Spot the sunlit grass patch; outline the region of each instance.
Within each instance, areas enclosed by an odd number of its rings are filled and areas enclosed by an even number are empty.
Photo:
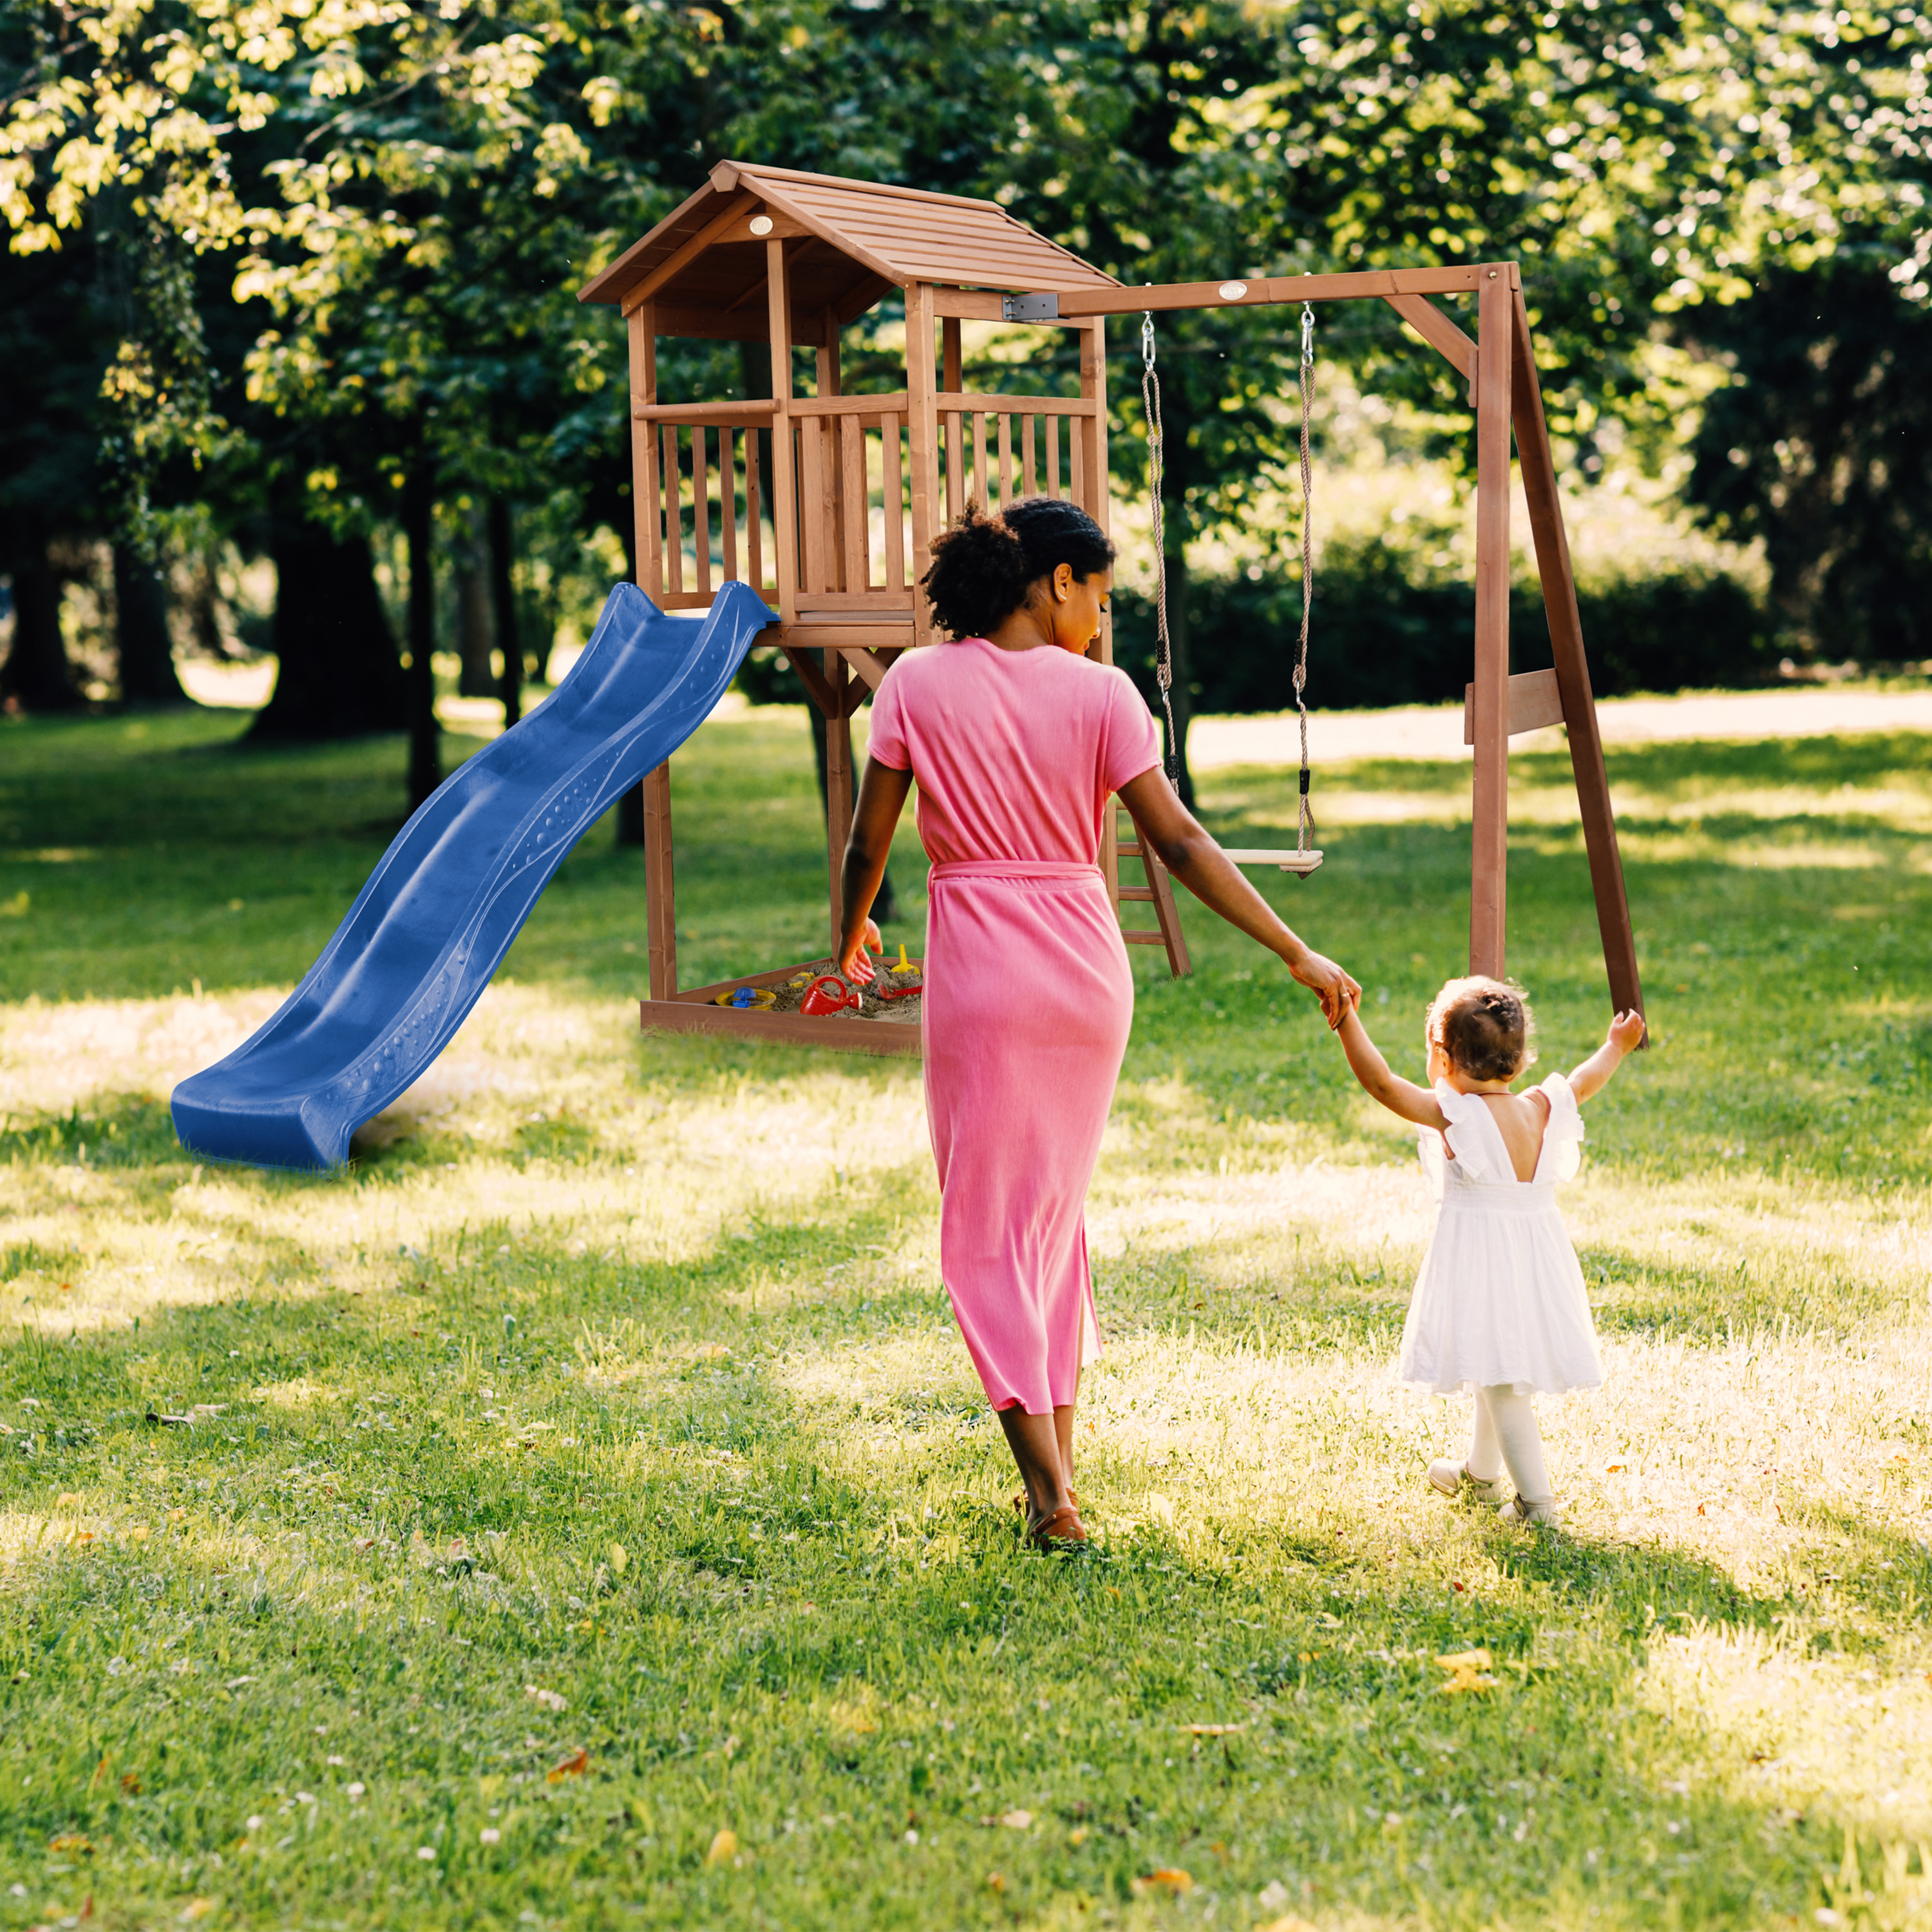
[[[399,816],[400,748],[176,754],[214,730],[191,719],[134,740],[74,727],[5,730],[19,847],[86,854],[59,865],[0,854],[0,893],[32,901],[0,933],[0,1925],[208,1924],[340,1928],[468,1924],[1738,1926],[1911,1922],[1926,1748],[1924,1604],[1932,1599],[1930,912],[1922,872],[1922,740],[1612,749],[1656,1043],[1590,1110],[1585,1173],[1567,1200],[1604,1338],[1606,1389],[1542,1406],[1567,1533],[1533,1536],[1435,1496],[1422,1470],[1465,1442],[1468,1408],[1401,1390],[1391,1361],[1430,1215],[1409,1137],[1364,1108],[1318,1017],[1272,964],[1183,904],[1198,970],[1179,986],[1138,958],[1139,1016],[1090,1215],[1104,1352],[1082,1392],[1077,1477],[1096,1543],[1084,1560],[1048,1563],[1017,1547],[1011,1468],[946,1311],[916,1068],[638,1035],[641,867],[599,830],[577,853],[454,1046],[331,1177],[267,1175],[194,1161],[172,1139],[171,1081],[242,1038],[313,956]],[[1412,1072],[1422,1006],[1467,944],[1466,766],[1390,761],[1334,773],[1322,873],[1262,888],[1364,980],[1371,1029]],[[789,712],[709,727],[674,782],[686,977],[803,956],[824,944],[824,866],[805,727]],[[1522,755],[1510,958],[1538,1006],[1545,1067],[1570,1064],[1600,1036],[1605,1001],[1563,752]],[[1292,773],[1214,773],[1203,805],[1222,831],[1292,823]],[[1750,851],[1870,854],[1870,863],[1739,863]],[[902,852],[895,875],[916,917],[920,870]]]

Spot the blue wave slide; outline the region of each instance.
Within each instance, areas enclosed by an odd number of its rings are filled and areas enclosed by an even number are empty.
[[[280,1010],[234,1053],[176,1087],[172,1102],[176,1132],[187,1149],[213,1160],[290,1169],[329,1169],[346,1161],[353,1130],[400,1096],[447,1045],[482,992],[558,865],[580,837],[624,792],[685,742],[716,704],[760,631],[778,620],[748,586],[729,583],[702,617],[663,614],[632,584],[613,589],[590,643],[556,691],[526,718],[461,765],[404,826],[310,971]]]

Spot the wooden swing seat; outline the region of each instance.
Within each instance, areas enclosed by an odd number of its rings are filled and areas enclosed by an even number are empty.
[[[1271,866],[1304,876],[1319,868],[1324,856],[1320,848],[1304,851],[1261,848],[1223,848],[1225,856],[1238,866]]]

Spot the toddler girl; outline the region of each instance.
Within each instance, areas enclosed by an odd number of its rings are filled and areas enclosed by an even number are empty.
[[[1466,1460],[1432,1462],[1429,1480],[1450,1496],[1466,1488],[1515,1520],[1550,1523],[1557,1517],[1531,1395],[1600,1387],[1602,1372],[1584,1281],[1555,1201],[1555,1183],[1574,1178],[1585,1131],[1578,1106],[1600,1090],[1646,1031],[1640,1014],[1618,1012],[1601,1047],[1568,1077],[1556,1072],[1525,1095],[1508,1089],[1532,1060],[1532,1018],[1519,988],[1474,975],[1447,983],[1430,1008],[1425,1031],[1431,1090],[1394,1075],[1352,1007],[1337,1030],[1353,1072],[1370,1096],[1399,1117],[1419,1124],[1421,1160],[1440,1211],[1406,1321],[1398,1372],[1404,1382],[1444,1395],[1472,1390],[1477,1400],[1474,1432]],[[1505,1467],[1516,1493],[1505,1502]]]

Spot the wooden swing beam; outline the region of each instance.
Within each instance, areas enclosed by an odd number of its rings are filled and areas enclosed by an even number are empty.
[[[1476,600],[1473,678],[1466,692],[1466,741],[1474,746],[1470,970],[1501,977],[1506,968],[1508,746],[1510,736],[1560,722],[1566,725],[1612,1006],[1642,1012],[1642,996],[1609,786],[1582,634],[1576,594],[1518,264],[1506,262],[1029,294],[1004,298],[1003,319],[1027,322],[1069,322],[1110,315],[1366,298],[1384,300],[1468,380],[1476,422],[1478,462]],[[1554,660],[1554,672],[1509,673],[1510,474],[1512,432],[1522,480]],[[1478,331],[1474,340],[1426,298],[1448,292],[1476,295]]]

